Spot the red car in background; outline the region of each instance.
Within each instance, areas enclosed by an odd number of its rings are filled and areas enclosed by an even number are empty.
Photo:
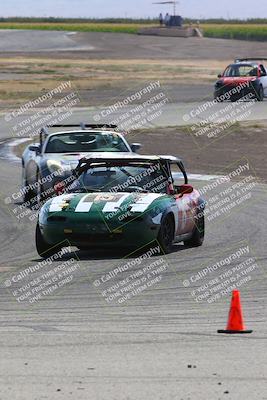
[[[216,81],[214,91],[214,99],[220,102],[226,100],[237,101],[245,96],[249,99],[255,98],[259,101],[262,101],[267,95],[267,68],[260,62],[267,59],[261,59],[261,61],[257,61],[251,58],[243,58],[241,59],[237,59],[234,63],[227,66],[223,73],[218,75],[219,80]]]

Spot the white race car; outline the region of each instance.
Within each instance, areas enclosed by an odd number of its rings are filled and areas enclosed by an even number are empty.
[[[122,134],[115,131],[116,125],[86,125],[81,122],[79,130],[77,125],[55,125],[49,128],[60,128],[58,127],[72,128],[71,130],[57,131],[52,133],[48,132],[47,128],[43,128],[40,133],[39,143],[28,145],[24,151],[22,157],[22,191],[24,195],[24,201],[33,204],[41,205],[43,199],[47,198],[55,194],[55,186],[69,177],[81,158],[88,157],[98,156],[102,153],[118,153],[118,156],[126,153],[131,154],[136,152],[140,147],[139,143],[128,144]]]

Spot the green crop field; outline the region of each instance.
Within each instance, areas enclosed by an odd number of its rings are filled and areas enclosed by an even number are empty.
[[[41,30],[48,30],[67,31],[90,32],[106,32],[123,33],[127,33],[136,34],[139,28],[147,26],[151,26],[151,24],[135,23],[93,23],[89,22],[79,23],[66,23],[48,22],[42,23],[36,22],[30,23],[18,22],[0,22],[0,29],[18,29]]]
[[[147,21],[133,22],[129,21],[125,22],[93,22],[89,21],[79,22],[59,22],[29,21],[25,22],[17,21],[0,21],[0,29],[19,29],[42,30],[74,31],[83,32],[102,32],[125,33],[136,34],[140,28],[153,25],[155,26],[157,22],[154,20]],[[267,41],[267,23],[245,23],[244,21],[239,23],[233,23],[229,21],[228,23],[208,23],[205,21],[201,21],[200,25],[205,37],[248,40],[263,41]]]
[[[209,37],[221,38],[232,39],[249,40],[262,41],[267,41],[267,24],[201,24],[201,28],[204,34],[204,36]]]

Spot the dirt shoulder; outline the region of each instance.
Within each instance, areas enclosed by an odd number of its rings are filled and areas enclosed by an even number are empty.
[[[244,159],[248,160],[250,166],[261,181],[267,183],[267,170],[265,161],[267,152],[267,126],[254,124],[244,124],[236,127],[232,131],[217,139],[210,139],[203,137],[199,137],[197,143],[186,128],[166,128],[154,129],[153,132],[147,131],[143,131],[136,134],[129,134],[127,138],[130,141],[137,141],[143,144],[142,151],[143,154],[170,154],[175,155],[183,159],[187,169],[192,173],[217,174],[221,174],[226,173],[231,170],[231,165],[236,164],[239,160]],[[249,170],[248,174],[252,173]]]
[[[115,60],[110,59],[102,60],[83,60],[55,59],[27,58],[22,56],[17,58],[0,58],[0,108],[11,107],[25,103],[58,86],[61,82],[70,81],[72,89],[79,94],[80,106],[96,106],[108,103],[115,98],[119,100],[127,93],[131,94],[136,88],[145,86],[148,82],[159,81],[169,95],[173,102],[202,100],[209,89],[211,93],[216,74],[224,68],[224,62],[215,62],[210,63],[206,60],[199,60],[198,63],[179,60],[131,60],[127,59]]]

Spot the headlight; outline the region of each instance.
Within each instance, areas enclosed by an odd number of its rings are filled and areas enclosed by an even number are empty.
[[[61,164],[61,168],[65,171],[72,171],[72,166],[71,164],[64,161],[62,161]],[[77,164],[78,163],[76,163],[75,168]]]
[[[48,160],[47,162],[47,166],[50,172],[54,172],[59,170],[62,169],[62,166],[60,161],[52,160]]]
[[[62,171],[63,174],[66,171],[71,171],[72,169],[70,164],[63,161],[62,162],[54,160],[48,160],[47,163],[48,168],[50,172],[58,172]]]
[[[215,83],[215,87],[218,87],[223,86],[223,81],[218,81]]]
[[[44,204],[41,208],[39,212],[38,219],[39,217],[39,223],[42,224],[46,224],[47,220],[47,218],[48,214],[51,201],[48,201],[50,202]]]

